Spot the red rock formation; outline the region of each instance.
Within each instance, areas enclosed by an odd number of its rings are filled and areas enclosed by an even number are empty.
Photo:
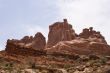
[[[75,34],[74,30],[73,30],[71,25],[68,24],[67,20],[64,20],[63,24],[62,22],[58,22],[52,25],[51,25],[49,30],[50,30],[48,38],[49,38],[48,40],[47,47],[46,49],[48,54],[54,54],[58,53],[59,55],[59,53],[66,54],[84,54],[82,55],[87,54],[85,55],[92,54],[97,54],[106,55],[110,55],[109,52],[110,54],[110,46],[106,44],[108,43],[106,42],[105,38],[100,34],[100,32],[93,30],[93,27],[83,29],[83,32],[81,33],[77,36]]]
[[[30,36],[24,36],[20,41],[23,43],[27,44],[32,42],[33,38],[33,36],[28,37]]]
[[[64,22],[57,22],[52,25],[49,26],[49,31],[47,45],[46,42],[45,38],[39,31],[34,37],[30,36],[31,37],[27,36],[26,36],[20,40],[8,40],[7,43],[6,48],[6,52],[14,54],[29,55],[34,55],[34,56],[38,54],[43,54],[41,53],[45,54],[45,50],[47,54],[68,54],[72,55],[77,54],[81,54],[85,55],[92,54],[109,55],[110,55],[110,47],[107,43],[105,39],[101,34],[100,32],[93,30],[93,27],[83,29],[83,32],[78,35],[77,36],[75,32],[72,28],[72,25],[68,24],[67,20],[65,19],[64,18]]]
[[[87,43],[89,42],[85,41],[79,41],[73,40],[75,41],[63,41],[58,43],[54,46],[50,48],[47,49],[47,54],[55,54],[53,53],[58,54],[56,53],[67,54],[71,55],[78,54],[88,54],[91,52],[87,49],[84,48],[87,47]],[[86,46],[85,47],[85,45],[86,45]]]
[[[58,53],[64,54],[75,55],[73,54],[87,55],[93,54],[102,55],[110,55],[110,46],[106,44],[97,42],[89,41],[91,40],[81,39],[74,39],[76,40],[68,41],[63,41],[58,43],[54,46],[50,48],[47,49],[47,54],[58,54],[56,53],[60,54]]]
[[[39,32],[35,35],[34,39],[31,35],[31,37],[27,36],[26,35],[23,39],[19,40],[13,40],[15,39],[11,40],[8,40],[7,43],[6,48],[6,52],[14,54],[27,55],[31,55],[35,56],[35,55],[44,53],[43,49],[45,49],[46,41],[45,42],[45,37]]]
[[[89,38],[93,38],[100,39],[101,42],[107,44],[107,42],[106,42],[104,37],[100,34],[100,32],[93,30],[93,27],[90,27],[88,30],[87,28],[83,29],[83,32],[79,34],[79,37],[82,38],[88,39]]]
[[[105,55],[110,55],[110,46],[106,44],[103,43],[91,42],[89,44],[89,46],[88,46],[92,53],[96,54]]]
[[[72,28],[72,25],[68,24],[67,19],[64,19],[64,22],[57,22],[52,25],[49,26],[49,32],[48,37],[47,48],[54,46],[56,44],[61,41],[67,41],[75,39],[75,32]]]
[[[46,41],[44,35],[43,37],[42,33],[38,32],[37,35],[36,33],[33,39],[32,43],[29,43],[29,46],[35,49],[40,50],[44,50],[46,45]],[[28,44],[27,43],[27,45],[28,45]]]

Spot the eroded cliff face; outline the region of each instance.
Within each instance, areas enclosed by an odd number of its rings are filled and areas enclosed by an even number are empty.
[[[69,41],[75,39],[76,35],[74,30],[72,29],[72,25],[68,24],[68,23],[67,19],[64,19],[64,22],[57,22],[52,25],[49,26],[49,31],[47,44],[47,48],[49,48],[53,46],[59,42],[62,41]]]
[[[34,56],[36,54],[43,54],[41,53],[48,54],[55,54],[59,53],[64,54],[79,54],[83,55],[94,54],[106,55],[110,55],[110,47],[107,43],[105,39],[100,32],[93,29],[93,27],[83,29],[83,30],[79,35],[75,33],[75,30],[71,27],[73,26],[69,24],[67,20],[68,19],[64,19],[64,21],[62,22],[57,22],[49,26],[49,31],[47,44],[45,38],[42,34],[43,33],[38,32],[34,37],[30,36],[26,36],[20,40],[8,40],[7,43],[6,48],[6,52],[11,53],[24,55],[29,54]]]
[[[46,49],[48,54],[54,54],[58,53],[67,54],[80,54],[82,55],[87,54],[85,55],[91,54],[95,54],[110,55],[109,52],[110,54],[110,47],[107,43],[105,39],[99,31],[95,31],[93,28],[93,27],[88,28],[84,28],[82,32],[78,35],[79,34],[76,34],[74,30],[70,24],[69,25],[67,21],[65,18],[64,22],[58,22],[50,26],[48,40],[47,44],[47,48]]]
[[[83,29],[83,30],[79,35],[80,38],[89,39],[91,42],[91,40],[95,42],[107,44],[106,40],[105,39],[103,35],[102,37],[102,34],[98,31],[93,30],[93,27],[89,27],[91,28],[87,28]]]
[[[30,36],[26,36],[20,40],[14,40],[16,39],[8,40],[7,39],[6,52],[7,52],[11,54],[27,55],[32,55],[33,56],[43,54],[45,54],[44,49],[45,49],[46,41],[44,36],[39,32],[33,37],[32,36],[28,37]]]

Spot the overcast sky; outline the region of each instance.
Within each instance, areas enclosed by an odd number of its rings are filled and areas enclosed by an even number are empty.
[[[28,35],[33,35],[38,32],[42,32],[47,38],[48,32],[48,26],[53,23],[57,21],[62,21],[63,18],[67,18],[69,22],[69,23],[73,25],[73,29],[78,33],[82,31],[82,29],[88,27],[93,26],[94,28],[95,29],[101,32],[105,37],[108,43],[110,43],[110,32],[109,34],[110,28],[110,0],[0,0],[0,50],[5,48],[6,40],[9,39],[15,38],[16,39],[21,39],[23,36]]]

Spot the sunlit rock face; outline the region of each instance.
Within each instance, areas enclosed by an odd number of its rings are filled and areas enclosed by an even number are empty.
[[[67,19],[64,19],[64,22],[57,22],[49,26],[49,32],[48,37],[47,48],[49,48],[53,46],[59,42],[62,41],[69,41],[75,39],[76,35],[75,37],[75,32],[72,28],[72,25],[68,24]]]
[[[58,43],[52,47],[47,49],[47,53],[50,54],[60,54],[58,53],[64,54],[75,55],[73,54],[86,55],[94,54],[99,55],[110,55],[110,46],[106,44],[98,42],[91,41],[87,39],[79,38],[74,40],[68,41],[62,41]]]

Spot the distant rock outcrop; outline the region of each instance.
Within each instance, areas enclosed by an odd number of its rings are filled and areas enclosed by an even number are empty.
[[[88,28],[90,29],[87,28],[83,29],[82,33],[79,34],[79,37],[82,38],[86,39],[91,38],[97,39],[96,40],[96,42],[104,43],[107,44],[107,42],[106,42],[104,37],[103,37],[99,31],[97,31],[93,30],[93,27]],[[94,41],[95,41],[95,40],[94,39]],[[100,41],[97,41],[98,40]]]
[[[33,55],[43,54],[44,52],[45,47],[46,43],[45,37],[39,32],[33,37],[31,36],[32,37],[26,36],[22,39],[20,40],[11,39],[13,40],[8,40],[7,43],[6,48],[6,52],[10,53],[11,55],[11,53],[14,54],[27,55],[31,55],[35,56]]]
[[[76,35],[74,30],[72,29],[72,25],[68,24],[67,19],[64,19],[64,22],[57,22],[52,25],[49,26],[49,32],[48,37],[47,48],[49,48],[53,46],[59,42],[62,41],[69,41],[75,39],[76,36],[74,35]]]

